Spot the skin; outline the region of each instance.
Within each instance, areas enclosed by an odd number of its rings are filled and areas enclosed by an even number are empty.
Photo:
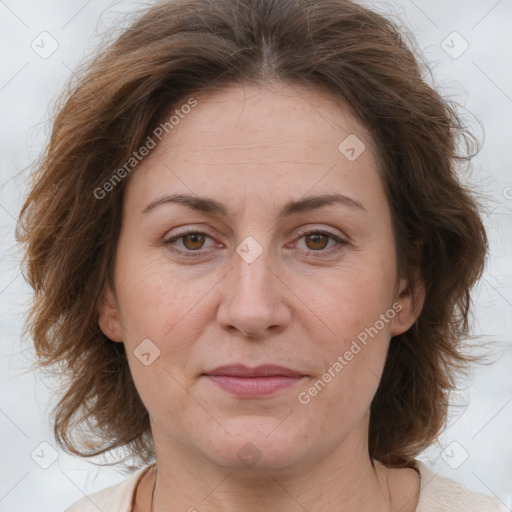
[[[407,330],[415,321],[423,305],[424,284],[418,279],[412,284],[397,274],[391,214],[380,178],[371,136],[346,107],[319,89],[276,83],[262,87],[241,84],[195,96],[198,103],[131,174],[124,199],[123,219],[115,265],[115,291],[106,286],[99,307],[99,326],[112,341],[124,343],[135,384],[150,416],[159,474],[154,511],[249,512],[262,511],[415,511],[419,490],[419,474],[413,469],[388,469],[377,463],[373,468],[368,453],[369,408],[380,379],[391,338]],[[239,398],[219,388],[201,374],[208,369],[235,362],[253,366],[268,363],[291,367],[307,375],[300,382],[269,397]],[[306,406],[296,397],[315,383],[360,334],[399,302],[401,309]],[[170,202],[143,214],[146,205],[166,194],[177,193],[207,196],[223,203],[229,212],[226,218],[204,213]],[[336,204],[278,219],[278,211],[287,201],[336,192],[360,202],[363,208]],[[155,472],[149,470],[139,486],[134,510],[149,512]],[[355,161],[349,161],[337,147],[350,134],[355,134],[367,147]],[[253,237],[264,251],[249,265],[235,250],[247,236]],[[160,351],[159,357],[147,367],[133,353],[143,339],[150,339]],[[171,246],[184,253],[203,252],[197,259],[176,254],[163,242],[188,228],[207,235],[204,240],[187,237],[175,240]],[[254,466],[246,467],[237,454],[249,442],[261,457]],[[346,242],[341,245],[331,238],[296,234],[301,227],[328,231]],[[414,294],[417,311],[411,307]]]

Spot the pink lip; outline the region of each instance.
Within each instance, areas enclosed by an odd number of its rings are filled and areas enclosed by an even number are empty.
[[[223,389],[237,395],[246,396],[267,396],[290,386],[301,380],[305,375],[291,369],[274,365],[264,365],[253,368],[249,368],[243,365],[227,365],[208,371],[203,374]]]

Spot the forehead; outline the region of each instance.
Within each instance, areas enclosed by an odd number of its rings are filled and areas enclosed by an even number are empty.
[[[281,195],[302,196],[314,188],[317,193],[326,193],[343,184],[343,190],[334,191],[360,196],[378,178],[372,140],[368,132],[344,104],[321,90],[298,85],[277,84],[272,86],[238,85],[194,95],[196,106],[181,113],[179,120],[150,154],[139,166],[131,178],[137,185],[137,193],[147,199],[168,187],[177,187],[189,192],[238,190],[265,197]],[[175,105],[167,118],[180,109],[180,105]],[[355,159],[353,153],[344,153],[347,149],[357,151]]]
[[[339,142],[352,133],[356,133],[371,144],[371,139],[365,128],[351,113],[349,107],[339,100],[317,88],[307,88],[302,85],[278,83],[262,87],[251,84],[233,85],[217,91],[210,91],[197,96],[198,105],[188,114],[172,132],[161,148],[177,150],[181,148],[190,149],[190,143],[203,151],[214,150],[226,157],[252,154],[256,158],[260,153],[257,149],[258,144],[265,145],[266,152],[265,156],[279,155],[287,149],[292,150],[299,157],[311,157],[313,153],[320,157],[334,148],[336,154]],[[319,158],[313,158],[312,162],[317,163]]]

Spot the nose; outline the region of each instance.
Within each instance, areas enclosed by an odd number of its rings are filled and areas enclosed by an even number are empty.
[[[233,332],[238,332],[248,337],[261,339],[283,331],[289,325],[291,317],[290,311],[287,301],[287,287],[278,275],[277,269],[268,256],[268,252],[264,251],[255,260],[249,263],[236,252],[234,252],[231,271],[227,273],[223,281],[222,298],[217,314],[217,320],[223,329]]]

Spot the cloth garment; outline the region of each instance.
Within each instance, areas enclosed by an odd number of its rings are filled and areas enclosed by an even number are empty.
[[[449,478],[434,472],[421,461],[416,461],[416,466],[420,474],[420,494],[416,512],[508,512],[507,508],[498,500],[482,494],[472,492]],[[100,510],[106,512],[132,512],[137,485],[144,475],[154,464],[144,467],[133,474],[127,479],[117,484],[83,497],[70,506],[63,512],[96,512]]]

